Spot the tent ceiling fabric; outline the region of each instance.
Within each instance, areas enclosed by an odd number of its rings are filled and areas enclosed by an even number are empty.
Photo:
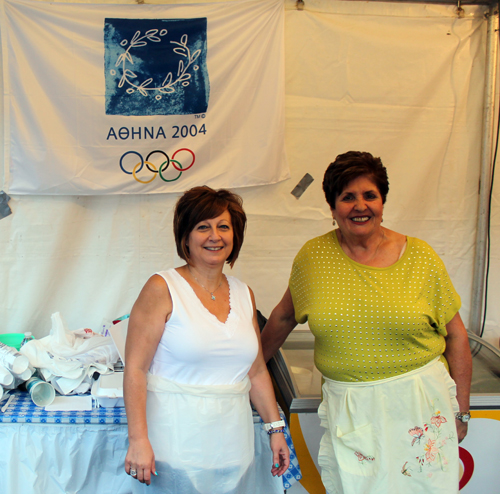
[[[286,147],[292,178],[279,184],[239,189],[249,220],[245,243],[232,274],[247,282],[255,292],[258,307],[267,317],[285,290],[293,258],[306,240],[331,230],[331,217],[320,186],[325,168],[339,153],[352,149],[369,151],[381,158],[388,169],[391,188],[384,215],[384,226],[426,240],[441,255],[462,298],[461,314],[466,322],[469,317],[474,249],[485,68],[486,6],[462,4],[464,15],[458,18],[455,4],[305,0],[305,10],[297,11],[294,0],[285,0]],[[4,282],[0,286],[0,332],[31,331],[39,337],[48,333],[51,313],[60,311],[71,329],[84,326],[98,328],[103,319],[112,319],[128,313],[144,282],[155,271],[182,264],[177,257],[172,232],[172,210],[178,195],[161,195],[82,197],[14,196],[10,202],[13,214],[0,221],[0,268]],[[500,308],[490,306],[486,338],[498,344]],[[298,200],[290,193],[306,172],[315,180]],[[493,216],[493,243],[500,238],[499,192],[495,192]],[[500,279],[500,259],[493,248],[491,280]],[[492,281],[490,288],[491,301],[500,294],[500,282]]]

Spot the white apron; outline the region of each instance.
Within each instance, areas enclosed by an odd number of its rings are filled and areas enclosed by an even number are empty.
[[[329,494],[458,494],[459,471],[458,442],[454,414],[458,409],[455,384],[443,364],[438,358],[426,365],[403,375],[374,382],[347,383],[326,379],[323,388],[323,400],[318,411],[322,426],[327,429],[320,443],[319,461],[322,471],[322,480]]]
[[[157,476],[153,476],[149,487],[137,481],[133,482],[134,493],[191,494],[255,494],[253,418],[249,398],[250,382],[247,376],[241,382],[230,385],[192,385],[180,384],[148,373],[147,419],[149,440],[155,453]]]

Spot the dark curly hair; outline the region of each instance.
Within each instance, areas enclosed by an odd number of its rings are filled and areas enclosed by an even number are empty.
[[[382,163],[381,159],[367,152],[354,151],[350,151],[337,156],[334,162],[329,165],[325,173],[323,183],[323,190],[325,194],[326,200],[332,209],[335,209],[335,202],[337,197],[351,181],[360,177],[365,176],[373,180],[381,195],[384,205],[389,189],[389,183],[386,169]]]
[[[215,190],[207,186],[199,186],[186,191],[178,200],[175,207],[173,228],[177,251],[178,255],[189,264],[189,248],[186,243],[195,226],[202,221],[218,217],[227,210],[230,214],[233,231],[233,249],[226,261],[232,268],[238,256],[243,243],[246,224],[246,215],[242,207],[242,200],[240,196],[225,189]]]

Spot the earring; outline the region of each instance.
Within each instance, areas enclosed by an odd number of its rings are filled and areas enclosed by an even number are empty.
[[[336,221],[337,220],[333,219],[332,224],[334,226],[336,226]]]

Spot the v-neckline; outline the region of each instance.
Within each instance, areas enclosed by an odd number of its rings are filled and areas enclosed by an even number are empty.
[[[205,306],[192,287],[188,281],[174,268],[173,270],[183,281],[188,287],[194,297],[198,302],[199,306],[201,306],[203,310],[216,320],[220,325],[226,326],[232,314],[231,293],[232,292],[231,287],[230,278],[223,274],[228,282],[229,304],[229,311],[226,320],[222,321]]]

